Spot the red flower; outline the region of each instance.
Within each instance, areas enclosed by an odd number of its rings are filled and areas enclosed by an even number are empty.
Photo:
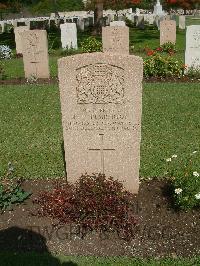
[[[147,53],[148,56],[150,56],[154,55],[155,51],[151,50],[148,50]]]
[[[159,47],[155,50],[161,52],[163,51],[161,47]]]

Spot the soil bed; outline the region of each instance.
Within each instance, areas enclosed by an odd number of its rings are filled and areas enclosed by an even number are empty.
[[[16,85],[35,84],[57,84],[58,82],[58,78],[56,77],[52,77],[49,79],[37,79],[37,81],[32,83],[27,81],[27,79],[23,78],[16,78],[10,79],[0,80],[0,85]],[[164,78],[156,77],[144,78],[144,82],[149,83],[163,82],[163,83],[167,82],[178,83],[199,83],[200,81],[200,79],[198,78],[190,78],[186,76],[181,78],[173,77],[168,77]]]
[[[135,206],[134,210],[135,214],[139,219],[139,224],[134,228],[135,232],[135,236],[128,242],[124,240],[115,232],[109,233],[107,232],[103,233],[91,232],[83,237],[78,226],[73,225],[55,226],[55,222],[48,218],[33,216],[36,205],[32,205],[32,200],[40,190],[45,190],[54,186],[52,180],[33,180],[24,182],[24,188],[34,194],[23,204],[15,207],[13,211],[7,211],[1,215],[0,224],[0,251],[28,251],[51,252],[66,255],[85,255],[108,256],[125,256],[148,257],[152,256],[157,257],[173,257],[180,256],[187,257],[196,255],[200,255],[200,213],[198,209],[190,212],[176,212],[170,205],[169,197],[166,193],[168,186],[166,181],[153,180],[141,183],[140,190],[138,195],[135,200]]]

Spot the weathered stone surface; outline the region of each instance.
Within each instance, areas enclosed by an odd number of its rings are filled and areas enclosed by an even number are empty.
[[[125,27],[126,25],[124,21],[112,21],[111,23],[110,21],[110,26],[120,26]]]
[[[199,69],[200,69],[200,25],[193,25],[187,27],[186,36],[186,44],[185,59],[185,63],[187,67],[188,68],[193,67]]]
[[[129,54],[129,28],[125,26],[123,27],[120,26],[116,27],[113,26],[109,27],[103,27],[102,30],[102,36],[103,48],[103,52],[115,53],[122,54]]]
[[[176,22],[172,20],[164,20],[160,22],[160,45],[164,44],[165,43],[170,42],[175,44],[176,42]]]
[[[99,53],[70,56],[63,58],[58,61],[60,93],[65,154],[67,178],[69,182],[75,182],[83,173],[104,173],[107,177],[111,176],[122,181],[127,189],[134,193],[138,193],[139,183],[140,148],[141,130],[142,92],[143,62],[141,58],[135,56]]]
[[[65,23],[60,25],[61,31],[61,38],[62,48],[73,49],[77,49],[77,28],[75,23]]]
[[[16,53],[19,54],[23,54],[22,42],[21,35],[22,32],[29,30],[29,27],[27,26],[18,26],[20,27],[15,27],[14,30],[15,37],[16,49]]]
[[[22,36],[23,52],[23,57],[25,76],[26,78],[30,78],[32,76],[39,78],[49,78],[49,70],[48,49],[47,34],[45,30],[26,30],[28,31],[24,31],[21,35]]]

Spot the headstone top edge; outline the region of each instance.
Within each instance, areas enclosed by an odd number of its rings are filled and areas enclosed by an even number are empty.
[[[142,57],[134,55],[123,54],[115,53],[111,53],[105,52],[107,53],[100,52],[97,52],[93,53],[88,53],[72,55],[58,59],[58,65],[60,65],[60,63],[66,62],[70,60],[76,60],[78,58],[83,58],[87,57],[92,58],[97,58],[95,57],[100,56],[105,57],[105,59],[109,56],[110,58],[114,58],[114,57],[119,59],[124,58],[134,59],[138,61],[139,62],[143,63],[143,61]]]

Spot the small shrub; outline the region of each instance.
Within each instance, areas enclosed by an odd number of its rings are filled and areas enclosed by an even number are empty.
[[[185,66],[186,70],[186,75],[190,77],[191,78],[195,78],[200,79],[200,67],[194,67],[194,66],[187,68],[187,66]]]
[[[99,41],[94,37],[89,37],[82,42],[81,43],[81,49],[84,51],[82,52],[89,53],[102,51],[102,43]]]
[[[172,55],[177,52],[177,50],[175,44],[171,43],[172,42],[169,42],[165,43],[158,48],[156,49],[159,49],[160,47],[161,51],[161,52],[165,52],[171,55]]]
[[[180,77],[183,75],[184,71],[184,67],[183,63],[174,58],[173,57],[160,54],[154,52],[146,58],[144,60],[144,76],[147,77],[153,77],[151,76],[158,77],[162,77],[175,76]]]
[[[185,158],[184,160],[173,154],[170,158],[166,159],[167,163],[167,170],[166,174],[170,177],[172,195],[175,207],[182,210],[188,210],[196,207],[200,207],[200,168],[199,170],[198,165],[197,156],[199,152],[195,151]]]
[[[13,173],[14,169],[11,163],[9,163],[8,166],[8,171],[5,177],[1,178],[0,181],[0,207],[1,211],[3,211],[11,208],[13,204],[21,203],[25,201],[30,195],[30,193],[24,191],[21,186],[23,182],[23,180],[15,177],[13,177]]]
[[[12,55],[12,50],[8,47],[10,46],[4,45],[0,45],[0,59],[11,59]]]
[[[133,194],[130,193],[124,190],[122,183],[111,178],[107,179],[104,175],[99,174],[93,176],[85,175],[79,178],[75,185],[66,184],[64,185],[59,184],[51,191],[42,191],[34,201],[39,205],[38,215],[48,216],[54,219],[58,219],[60,223],[72,223],[79,224],[87,233],[87,230],[95,230],[97,231],[113,229],[119,233],[123,232],[125,239],[133,235],[133,227],[136,225],[137,221],[132,209],[133,203]]]

